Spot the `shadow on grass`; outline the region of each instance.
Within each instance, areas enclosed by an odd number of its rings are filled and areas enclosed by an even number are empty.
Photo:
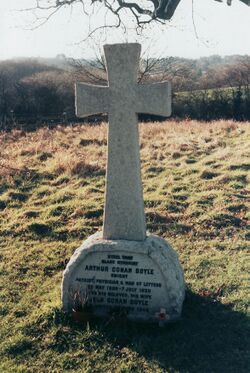
[[[104,363],[115,358],[119,364],[123,348],[127,348],[128,354],[126,359],[129,358],[129,351],[133,351],[143,358],[159,372],[172,373],[247,373],[249,365],[248,350],[248,327],[246,314],[232,310],[231,305],[224,305],[212,298],[199,296],[188,290],[181,320],[161,328],[157,325],[141,324],[129,322],[125,319],[113,322],[100,320],[90,322],[86,329],[86,324],[75,324],[70,317],[57,308],[48,315],[41,316],[36,322],[32,323],[23,330],[25,338],[22,344],[14,345],[6,352],[16,358],[21,354],[23,358],[29,355],[31,346],[26,342],[36,337],[36,342],[32,349],[35,356],[41,348],[40,342],[45,338],[47,347],[45,348],[60,354],[83,349],[85,354],[95,351],[99,366],[103,357],[102,351],[109,345]],[[84,359],[79,356],[79,360],[67,355],[67,363],[79,366],[84,363]],[[138,368],[123,370],[128,373],[146,371],[138,360]]]
[[[201,297],[189,291],[184,304],[183,317],[179,322],[167,325],[164,329],[156,326],[128,324],[115,325],[111,327],[106,327],[103,332],[105,337],[115,348],[120,347],[127,347],[135,351],[140,355],[145,357],[149,361],[157,362],[161,367],[164,372],[174,372],[178,371],[187,373],[216,372],[224,373],[235,372],[239,373],[248,372],[249,364],[247,353],[248,338],[247,325],[247,317],[242,313],[233,311],[230,306],[223,305],[214,299]]]

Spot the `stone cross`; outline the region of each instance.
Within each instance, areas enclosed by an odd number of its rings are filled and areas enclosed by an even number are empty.
[[[62,302],[64,310],[76,316],[81,312],[85,319],[90,312],[92,316],[108,318],[123,315],[130,320],[156,322],[161,326],[167,322],[180,318],[185,292],[184,276],[177,255],[171,246],[161,238],[154,235],[146,235],[140,166],[139,135],[137,113],[149,113],[165,116],[170,115],[170,83],[144,84],[137,84],[137,76],[140,52],[140,44],[119,44],[104,46],[109,82],[109,87],[94,86],[83,84],[77,84],[77,115],[82,117],[91,114],[108,113],[109,117],[107,177],[106,184],[106,195],[103,232],[98,232],[90,237],[75,251],[64,272],[62,284]]]
[[[166,116],[171,115],[171,88],[169,82],[165,82],[150,84],[137,84],[137,77],[141,47],[140,44],[132,44],[123,44],[105,45],[104,49],[109,83],[108,87],[78,83],[76,87],[76,111],[78,117],[84,117],[93,114],[108,113],[109,118],[108,141],[108,153],[103,234],[103,239],[142,241],[146,238],[146,231],[140,165],[140,155],[138,121],[137,113],[145,113]]]

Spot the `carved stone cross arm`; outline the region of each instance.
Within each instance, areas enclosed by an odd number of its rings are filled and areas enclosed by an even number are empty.
[[[107,113],[109,109],[108,106],[107,87],[82,83],[76,83],[76,115],[79,117],[86,117],[93,114]]]
[[[137,87],[137,94],[138,98],[137,111],[138,113],[142,113],[162,116],[166,116],[166,117],[171,115],[171,86],[169,82],[160,82],[162,83],[144,84],[139,84]]]
[[[142,113],[163,116],[171,116],[171,86],[169,82],[159,82],[161,83],[142,84],[138,84],[135,86],[134,99],[133,105],[136,113]],[[86,117],[90,115],[110,112],[110,96],[111,96],[109,87],[80,83],[76,83],[76,115],[79,117]]]
[[[138,125],[137,113],[146,113],[164,116],[169,116],[171,112],[171,92],[170,83],[166,82],[141,85],[137,83],[139,60],[141,48],[139,44],[117,44],[104,46],[109,85],[108,87],[90,85],[79,83],[76,87],[76,100],[77,116],[84,117],[91,114],[108,113],[109,119],[108,144],[108,154],[104,219],[103,238],[116,240],[121,239],[143,241],[146,237],[146,232],[142,186],[141,180]]]

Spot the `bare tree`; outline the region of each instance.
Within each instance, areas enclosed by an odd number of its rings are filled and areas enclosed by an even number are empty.
[[[108,12],[112,13],[116,18],[116,23],[112,25],[104,25],[100,27],[119,27],[126,24],[126,18],[127,14],[123,10],[127,10],[132,16],[136,22],[137,26],[141,27],[145,24],[153,22],[159,22],[163,23],[167,20],[170,20],[173,16],[181,0],[134,0],[130,1],[122,0],[35,0],[35,6],[28,9],[29,10],[37,12],[37,21],[40,20],[40,24],[44,23],[63,8],[66,7],[72,7],[81,4],[84,14],[89,15],[89,9],[95,12],[94,8],[97,6],[106,8]],[[249,6],[250,4],[250,0],[236,0],[242,2]],[[227,5],[231,5],[233,0],[226,0]],[[223,2],[224,0],[213,0],[219,2]],[[42,13],[46,15],[41,16]]]
[[[78,81],[106,86],[108,84],[107,73],[104,56],[100,54],[96,54],[96,58],[91,60],[83,59],[71,59],[68,61],[72,71],[73,80]],[[154,80],[155,81],[160,81],[164,80],[164,75],[166,72],[165,66],[161,66],[161,60],[148,57],[149,56],[143,56],[140,60],[140,64],[138,74],[138,83]]]

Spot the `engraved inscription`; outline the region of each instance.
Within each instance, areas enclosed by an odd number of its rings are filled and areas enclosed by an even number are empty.
[[[125,308],[128,312],[151,313],[155,312],[155,305],[160,304],[166,293],[163,277],[159,268],[152,259],[145,255],[139,254],[130,255],[121,252],[114,254],[108,252],[98,253],[89,254],[78,268],[75,275],[74,287],[85,291],[88,296],[88,302],[96,307],[110,307],[108,308],[120,307]]]

